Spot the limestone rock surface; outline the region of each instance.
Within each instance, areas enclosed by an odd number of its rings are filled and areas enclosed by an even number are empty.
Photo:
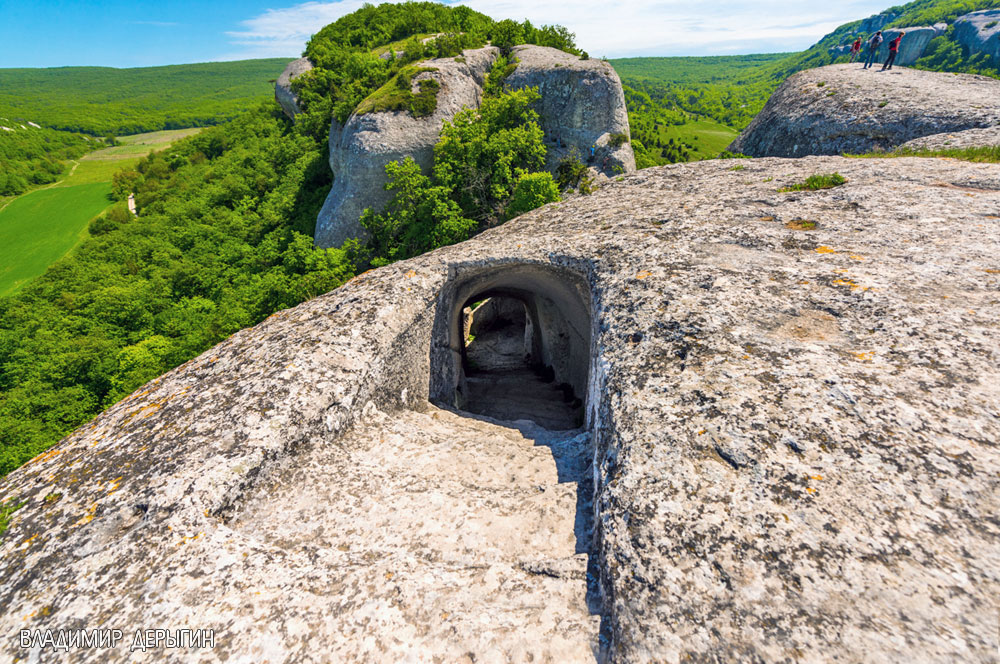
[[[128,652],[128,637],[116,650],[22,651],[14,637],[0,642],[7,661],[417,661],[424,646],[445,661],[592,661],[597,621],[588,598],[588,577],[599,584],[599,647],[608,661],[994,662],[998,650],[995,597],[1000,596],[1000,336],[1000,166],[936,159],[811,157],[795,160],[712,161],[643,170],[586,197],[541,208],[466,242],[361,275],[341,288],[263,321],[144,387],[0,482],[0,501],[22,501],[0,543],[0,631],[90,627],[216,629],[215,650]],[[474,418],[427,403],[449,346],[438,320],[453,311],[448,293],[518,270],[546,275],[581,289],[591,323],[587,423],[582,431],[556,434]],[[837,172],[848,182],[830,191],[778,193],[812,174]],[[519,276],[507,291],[533,285]]]
[[[369,207],[379,212],[392,196],[384,187],[388,180],[384,170],[387,163],[411,157],[426,173],[433,163],[433,148],[438,139],[443,121],[450,119],[464,107],[478,108],[485,79],[499,52],[496,48],[488,47],[464,51],[464,63],[452,58],[432,59],[420,64],[438,71],[421,73],[413,79],[413,91],[417,92],[420,79],[434,78],[440,85],[436,111],[427,117],[417,118],[407,111],[378,112],[352,115],[342,129],[334,120],[330,136],[330,165],[334,175],[334,183],[317,221],[315,239],[317,246],[328,247],[338,246],[348,239],[367,237],[366,230],[358,223],[362,212]]]
[[[992,127],[932,135],[910,141],[898,147],[902,150],[911,149],[915,150],[928,149],[947,149],[1000,146],[1000,125]]]
[[[1000,125],[1000,81],[980,76],[922,71],[902,68],[884,72],[874,69],[864,70],[859,64],[840,64],[800,72],[787,79],[772,96],[763,110],[730,146],[729,150],[757,157],[771,156],[795,157],[813,154],[858,153],[891,149],[909,141],[926,136]]]
[[[301,112],[298,97],[291,88],[291,82],[299,76],[313,69],[313,63],[307,58],[303,57],[289,63],[276,82],[275,89],[275,98],[287,116],[294,120],[296,115]]]
[[[392,196],[383,189],[387,181],[384,165],[411,156],[427,173],[433,164],[433,148],[439,137],[442,121],[450,119],[463,107],[478,108],[486,75],[500,51],[493,47],[464,51],[464,63],[448,58],[427,61],[421,65],[440,69],[436,72],[422,74],[413,80],[415,87],[420,78],[433,77],[441,83],[437,111],[427,118],[415,118],[407,112],[386,112],[352,116],[342,129],[335,122],[330,134],[330,164],[336,180],[318,218],[315,238],[318,246],[338,246],[348,239],[368,236],[357,220],[365,208],[381,209]],[[556,49],[536,46],[518,46],[513,52],[520,62],[506,83],[509,89],[538,86],[542,97],[538,107],[542,128],[546,131],[547,167],[554,170],[562,158],[573,154],[590,165],[598,176],[606,177],[635,171],[623,90],[619,77],[609,63],[596,60],[584,60]]]
[[[883,32],[884,41],[880,47],[877,59],[878,63],[884,63],[888,56],[889,43],[897,37],[901,32],[905,32],[894,66],[908,66],[913,64],[924,55],[925,50],[932,39],[944,33],[946,27],[943,23],[936,26],[919,26],[888,29]]]
[[[548,147],[549,167],[554,168],[563,156],[574,153],[583,161],[588,162],[601,174],[608,176],[635,171],[635,160],[630,141],[626,140],[618,146],[611,145],[613,135],[630,137],[627,111],[622,85],[617,73],[608,62],[593,59],[585,60],[557,49],[530,45],[515,47],[513,54],[518,60],[518,66],[505,83],[508,88],[538,87],[542,98],[539,105],[540,123],[550,143]],[[592,161],[591,147],[595,147]]]
[[[955,20],[955,39],[964,47],[974,54],[985,53],[991,56],[996,62],[1000,64],[1000,9],[991,9],[967,14]]]

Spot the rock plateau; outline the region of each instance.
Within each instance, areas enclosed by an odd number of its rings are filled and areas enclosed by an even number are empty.
[[[884,72],[874,69],[865,70],[856,64],[841,64],[803,71],[791,76],[778,89],[761,112],[728,149],[756,157],[774,156],[781,157],[885,151],[922,137],[1000,126],[1000,80],[980,76],[922,71],[902,68]]]
[[[542,208],[461,244],[367,273],[326,295],[270,317],[143,388],[0,482],[0,500],[21,500],[0,545],[0,631],[91,627],[216,629],[215,650],[128,652],[128,638],[117,650],[22,651],[13,637],[0,644],[6,660],[266,662],[391,661],[831,662],[995,662],[998,645],[995,601],[1000,592],[1000,336],[1000,166],[936,159],[811,158],[713,161],[643,170],[586,196]],[[487,323],[467,325],[466,305],[498,297],[519,300],[526,349],[583,402],[581,429],[559,432],[471,415],[454,408],[469,399],[468,329],[484,335]],[[844,174],[847,184],[822,192],[779,193],[778,189],[830,171]]]

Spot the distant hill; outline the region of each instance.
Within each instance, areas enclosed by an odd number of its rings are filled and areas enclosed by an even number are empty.
[[[266,59],[122,69],[103,67],[80,67],[0,69],[0,117],[34,122],[46,127],[101,136],[109,134],[122,135],[161,130],[214,125],[225,122],[273,93],[273,80],[279,76],[289,58]]]

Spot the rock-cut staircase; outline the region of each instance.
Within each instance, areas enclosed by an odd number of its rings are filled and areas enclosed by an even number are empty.
[[[551,432],[526,421],[505,424],[430,407],[427,411],[375,416],[344,437],[304,451],[270,477],[243,505],[231,525],[239,532],[287,558],[287,565],[314,570],[315,583],[299,582],[284,589],[288,602],[313,608],[321,620],[298,627],[307,633],[299,640],[316,661],[591,662],[597,660],[600,619],[595,606],[588,606],[588,558],[591,506],[589,435],[579,431]]]

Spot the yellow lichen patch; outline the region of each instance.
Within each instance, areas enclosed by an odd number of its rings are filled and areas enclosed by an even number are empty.
[[[849,257],[854,260],[859,261],[866,261],[865,257],[858,255],[850,255]]]
[[[836,286],[846,286],[850,288],[852,292],[858,291],[859,290],[863,292],[869,290],[869,288],[861,286],[848,279],[837,279],[832,283]]]
[[[63,452],[63,449],[52,449],[37,456],[26,464],[27,465],[35,463],[41,463]]]
[[[197,534],[192,536],[184,536],[181,540],[177,542],[177,546],[180,546],[190,541],[196,540],[204,535],[203,531]]]
[[[760,221],[767,222],[771,222],[775,221],[775,217],[771,216],[763,216],[765,217],[760,217]]]
[[[837,269],[833,270],[834,273],[839,274],[848,274],[849,270],[842,268]]]
[[[703,435],[708,432],[706,431],[708,430],[703,429],[699,431],[698,430],[697,435]]]
[[[824,479],[823,476],[819,475],[814,475],[810,476],[810,479],[818,481],[822,481]]]
[[[984,269],[985,272],[989,274],[1000,274],[1000,270],[996,269]]]
[[[821,246],[817,248],[816,247],[815,252],[821,254],[830,254],[835,253],[837,251],[827,246]]]
[[[25,540],[21,545],[22,548],[27,547],[34,540],[38,537],[38,534],[35,534]]]
[[[76,522],[72,525],[75,526],[84,525],[91,522],[95,517],[98,505],[95,501],[83,516]]]
[[[650,271],[642,271],[637,274],[635,278],[639,280],[644,280],[653,275]]]
[[[854,353],[855,357],[860,361],[869,362],[874,359],[874,353],[870,352],[863,352],[859,353]]]
[[[114,480],[110,482],[108,491],[107,492],[109,495],[117,490],[123,478],[124,477],[120,476]]]
[[[816,489],[809,487],[807,487],[806,490],[809,494],[814,494],[816,491]]]
[[[386,571],[388,572],[385,572],[384,576],[386,580],[390,580],[394,577],[394,573],[390,571]]]
[[[405,275],[406,279],[411,279],[415,277],[417,273],[413,270],[409,270]]]

